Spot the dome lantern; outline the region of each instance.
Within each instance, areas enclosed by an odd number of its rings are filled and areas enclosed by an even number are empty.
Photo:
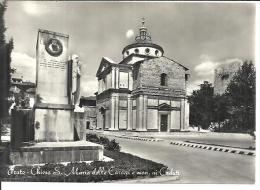
[[[151,37],[147,32],[147,28],[145,26],[145,18],[143,18],[142,23],[142,27],[139,29],[140,35],[135,37],[136,42],[143,43],[147,42],[150,43],[152,42]]]
[[[142,21],[142,25],[139,29],[139,36],[138,34],[135,38],[135,43],[128,45],[122,50],[123,58],[125,58],[130,55],[133,54],[145,56],[159,57],[163,56],[164,51],[162,47],[156,44],[152,43],[152,40],[150,35],[149,35],[147,27],[145,25],[145,20],[143,17]]]

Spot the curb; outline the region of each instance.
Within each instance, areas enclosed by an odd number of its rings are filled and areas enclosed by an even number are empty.
[[[161,139],[150,139],[146,138],[132,137],[117,136],[114,137],[127,139],[134,140],[146,141],[155,142],[159,142],[164,140]]]
[[[254,151],[247,150],[243,149],[238,149],[226,147],[219,146],[207,145],[198,144],[194,143],[181,142],[175,141],[170,142],[171,146],[172,145],[184,146],[194,148],[198,148],[206,150],[218,151],[222,152],[238,154],[243,155],[251,156],[255,156],[256,155]],[[155,142],[160,142],[165,140],[159,139],[152,139],[136,137],[132,137],[120,136],[115,135],[115,137],[120,138],[132,140],[146,141]]]
[[[174,142],[174,141],[169,143],[172,145],[184,146],[194,148],[198,148],[206,150],[218,151],[222,152],[233,153],[238,154],[251,156],[255,156],[255,152],[253,151],[239,149],[239,150],[237,149],[224,147],[218,146],[203,145],[199,144],[192,143],[180,142]]]

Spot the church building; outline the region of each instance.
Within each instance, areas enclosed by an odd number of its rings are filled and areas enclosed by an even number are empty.
[[[123,56],[123,60],[118,63],[114,62],[108,58],[104,57],[102,59],[96,75],[98,82],[98,92],[96,93],[97,121],[97,129],[117,131],[125,130],[130,131],[143,131],[162,132],[183,131],[188,129],[189,123],[189,106],[187,100],[187,84],[189,75],[186,67],[170,58],[164,57],[164,49],[159,45],[153,43],[151,37],[148,32],[143,19],[142,24],[139,30],[139,35],[135,37],[135,42],[125,47],[122,52]]]

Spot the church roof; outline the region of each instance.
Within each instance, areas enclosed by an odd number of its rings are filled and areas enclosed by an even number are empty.
[[[134,54],[131,54],[117,64],[126,64],[134,57],[142,58],[146,59],[155,58],[152,56],[146,55],[136,54],[132,53]]]
[[[176,61],[170,58],[163,56],[161,56],[172,61],[178,64],[183,67],[184,67],[184,68],[186,71],[189,70],[187,67]]]
[[[112,60],[106,57],[102,57],[102,59],[99,67],[97,71],[96,76],[100,73],[106,68],[112,64],[114,64],[114,62],[111,62]]]
[[[127,69],[131,67],[130,65],[120,63],[125,60],[122,60],[119,64],[115,62],[114,62],[110,59],[106,57],[102,57],[102,59],[100,63],[99,67],[96,73],[96,77],[100,76],[100,74],[101,74],[108,71],[108,69],[112,66],[114,67],[127,68]]]
[[[136,64],[140,64],[144,62],[145,61],[147,61],[159,59],[165,59],[173,62],[179,65],[185,69],[185,71],[190,70],[188,68],[176,61],[167,57],[163,56],[161,57],[154,57],[150,59],[146,60],[142,60],[135,63]]]
[[[117,63],[115,62],[111,59],[107,57],[103,57],[105,60],[111,63],[115,63],[113,64]]]

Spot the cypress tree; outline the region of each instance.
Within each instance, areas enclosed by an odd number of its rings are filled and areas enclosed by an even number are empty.
[[[4,14],[6,10],[7,6],[7,1],[5,0],[2,2],[0,2],[0,120],[7,116],[8,116],[8,100],[10,84],[11,74],[11,54],[13,47],[13,39],[12,39],[7,43],[6,44],[5,33],[6,29],[4,19]],[[0,123],[0,127],[1,127],[2,127],[2,123]],[[1,128],[0,128],[0,132],[1,132]]]
[[[4,46],[6,44],[5,41],[5,33],[6,29],[4,19],[4,14],[7,7],[6,4],[6,0],[1,3],[0,1],[0,46]]]

